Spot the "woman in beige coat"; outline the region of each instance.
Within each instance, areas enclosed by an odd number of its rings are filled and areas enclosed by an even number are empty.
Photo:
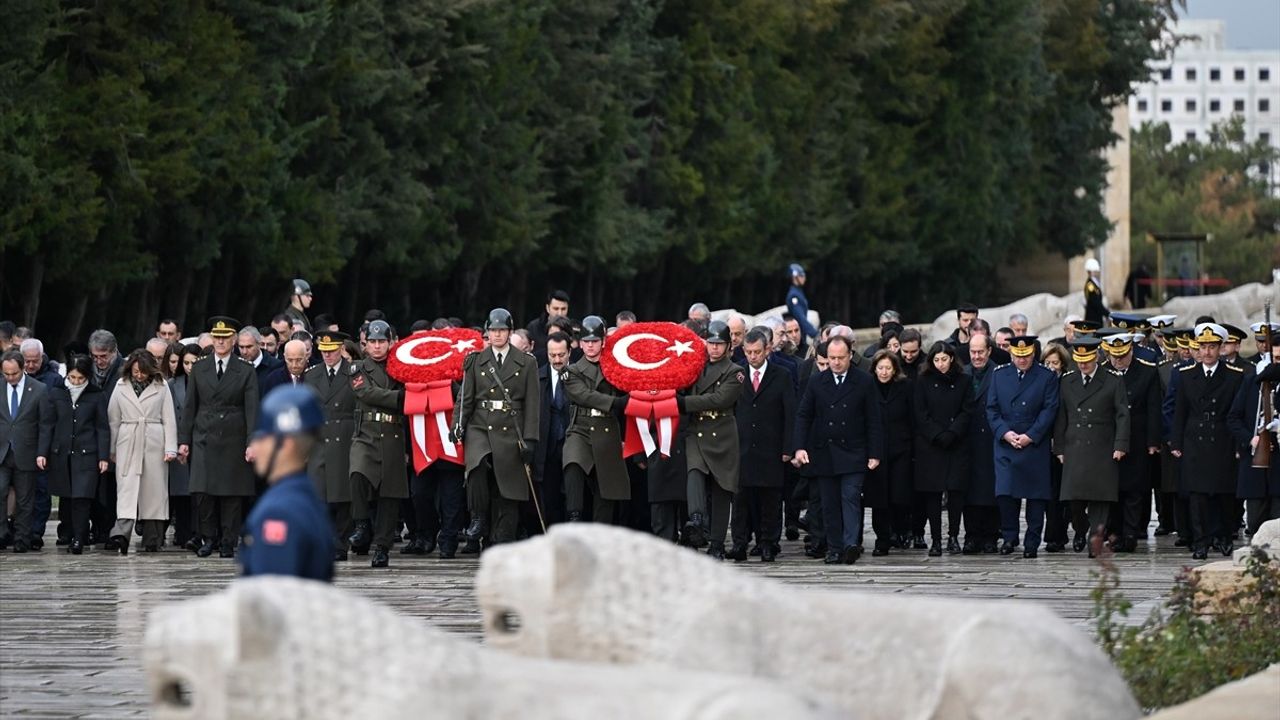
[[[117,487],[117,519],[110,536],[116,539],[122,555],[126,554],[136,521],[142,522],[143,550],[150,552],[158,551],[169,514],[168,464],[176,457],[177,445],[176,419],[170,392],[153,357],[145,349],[130,353],[122,368],[121,375],[108,407],[108,418],[111,430],[113,459],[116,463]]]

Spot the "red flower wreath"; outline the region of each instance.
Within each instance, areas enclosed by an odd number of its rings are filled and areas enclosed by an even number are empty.
[[[676,390],[692,384],[700,375],[706,362],[705,348],[702,339],[690,329],[671,322],[645,322],[631,324],[608,336],[600,360],[602,372],[610,383],[620,390],[629,391]]]
[[[390,348],[386,368],[391,377],[403,383],[425,383],[444,380],[452,381],[461,380],[463,373],[463,360],[466,355],[483,349],[482,336],[471,328],[445,328],[437,330],[420,331],[401,340]]]

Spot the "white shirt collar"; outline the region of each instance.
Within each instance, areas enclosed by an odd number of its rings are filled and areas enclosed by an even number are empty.
[[[252,364],[256,369],[263,361],[264,357],[264,353],[260,350],[258,354]]]
[[[1221,362],[1218,362],[1211,366],[1205,365],[1202,364],[1202,369],[1205,374],[1210,374],[1216,371]]]
[[[767,360],[757,369],[751,367],[751,372],[753,375],[758,372],[762,378],[766,371],[768,367],[768,362]]]

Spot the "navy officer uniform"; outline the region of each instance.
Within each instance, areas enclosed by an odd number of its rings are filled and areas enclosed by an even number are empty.
[[[313,481],[305,470],[300,469],[274,480],[249,515],[239,557],[243,576],[268,575],[287,575],[327,582],[333,578],[333,530],[326,505],[317,493]],[[315,392],[302,386],[283,386],[270,392],[264,400],[256,434],[260,438],[265,435],[275,435],[274,455],[283,436],[302,434],[317,435],[326,422]]]
[[[1051,478],[1051,439],[1059,402],[1059,379],[1054,372],[1036,362],[1037,338],[1030,336],[1011,338],[1010,350],[1015,363],[995,368],[985,410],[993,433],[996,494],[1001,516],[1002,554],[1010,555],[1017,546],[1021,501],[1025,498],[1027,528],[1024,540],[1024,555],[1034,558],[1042,537],[1048,501],[1052,499]],[[1009,432],[1027,436],[1032,442],[1019,448],[1006,441],[1005,436]]]

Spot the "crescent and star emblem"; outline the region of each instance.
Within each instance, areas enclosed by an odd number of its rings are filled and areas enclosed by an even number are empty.
[[[619,365],[632,370],[643,371],[653,370],[661,367],[668,363],[672,358],[668,357],[652,362],[639,362],[630,355],[630,346],[637,340],[651,340],[667,343],[668,339],[657,334],[640,332],[630,335],[618,341],[612,348],[612,355]],[[666,348],[667,352],[678,358],[684,354],[694,352],[691,341],[674,341],[672,345]]]
[[[452,342],[447,338],[432,336],[427,336],[409,340],[400,345],[396,350],[396,358],[401,362],[407,365],[416,365],[420,366],[433,365],[447,359],[455,353],[462,353],[468,350],[474,349],[475,340],[459,340]],[[443,354],[428,358],[422,358],[412,355],[413,350],[424,343],[436,343],[448,345]]]

